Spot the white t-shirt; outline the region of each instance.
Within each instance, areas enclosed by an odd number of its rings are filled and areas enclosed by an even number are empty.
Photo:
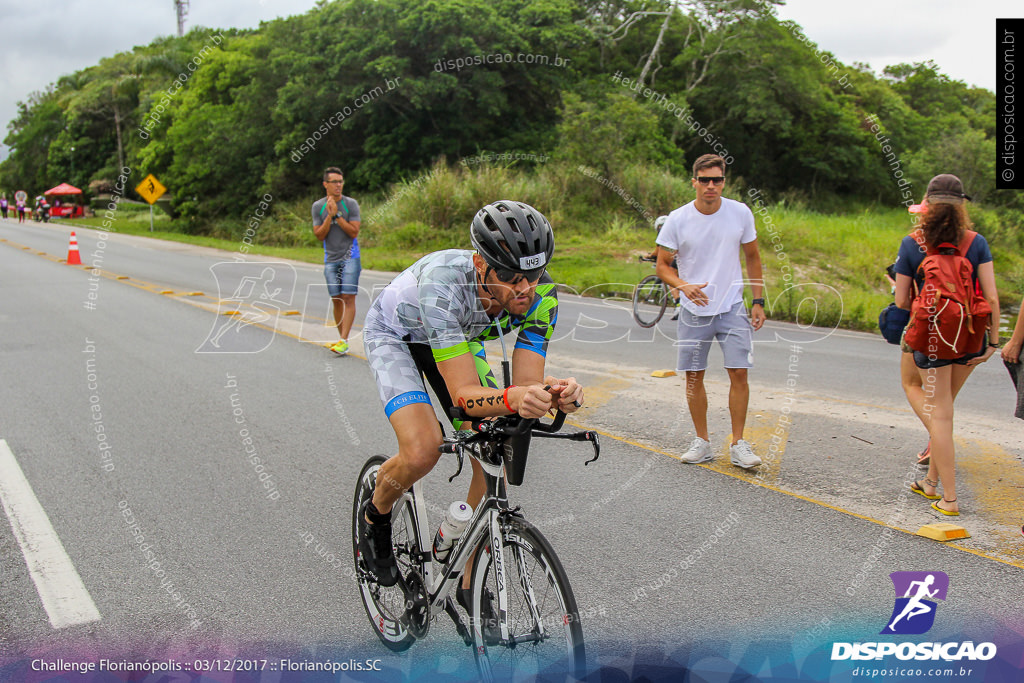
[[[711,316],[726,312],[742,299],[744,281],[739,257],[741,245],[756,240],[755,222],[752,212],[744,203],[722,197],[720,209],[710,215],[700,214],[693,201],[673,211],[659,233],[657,240],[658,245],[677,252],[677,258],[679,277],[689,283],[709,283],[703,290],[710,300],[707,306],[699,306],[682,296],[683,306],[695,316]]]

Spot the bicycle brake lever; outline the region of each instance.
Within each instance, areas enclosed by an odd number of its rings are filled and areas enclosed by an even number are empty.
[[[454,473],[448,480],[450,484],[454,479],[458,477],[461,472],[463,468],[464,462],[464,452],[460,449],[457,450],[458,464],[458,468],[455,474]]]
[[[591,431],[587,431],[582,433],[585,438],[581,440],[588,440],[592,442],[594,449],[594,457],[584,463],[585,466],[597,460],[600,454],[600,448],[599,435],[595,432]]]

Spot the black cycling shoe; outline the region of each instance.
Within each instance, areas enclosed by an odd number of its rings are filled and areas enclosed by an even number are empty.
[[[493,595],[489,588],[484,588],[482,603],[482,611],[485,615],[482,626],[483,639],[487,645],[497,645],[500,641],[500,633],[499,618],[493,602]],[[457,592],[457,601],[467,612],[472,619],[471,603],[472,593],[470,589],[460,587]]]
[[[392,533],[390,518],[385,522],[369,523],[366,519],[370,500],[362,506],[359,517],[360,528],[359,539],[359,549],[367,568],[376,578],[378,584],[385,587],[394,586],[398,581],[399,575],[391,540]]]

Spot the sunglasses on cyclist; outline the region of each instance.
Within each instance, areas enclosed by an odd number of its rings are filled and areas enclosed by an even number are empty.
[[[511,285],[515,285],[524,279],[530,283],[538,281],[545,271],[545,268],[541,268],[527,271],[516,271],[500,268],[491,268],[499,281]]]
[[[716,176],[712,177],[704,176],[698,176],[696,179],[699,184],[705,185],[711,183],[714,185],[722,185],[725,180],[725,176]]]

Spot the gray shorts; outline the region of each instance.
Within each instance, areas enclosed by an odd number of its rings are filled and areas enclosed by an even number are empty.
[[[752,328],[743,302],[739,302],[729,311],[714,316],[697,316],[681,307],[678,322],[678,349],[677,372],[706,370],[712,340],[717,340],[725,358],[724,368],[752,368]]]

